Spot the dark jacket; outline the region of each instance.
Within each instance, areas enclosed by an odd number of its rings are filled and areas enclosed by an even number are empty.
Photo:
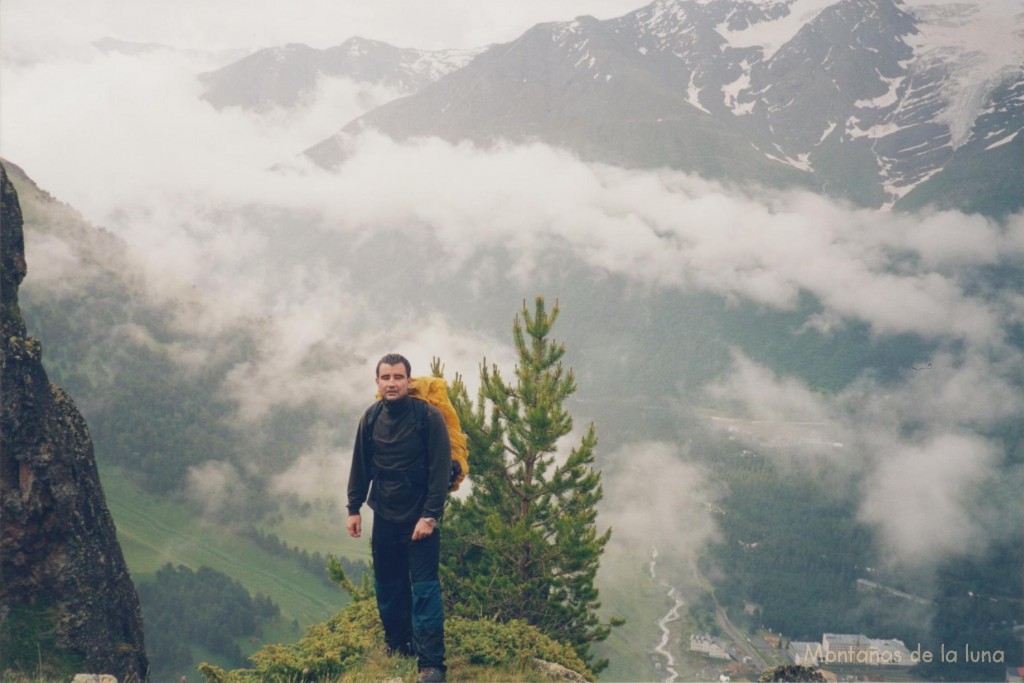
[[[367,502],[376,515],[393,522],[407,522],[423,517],[441,518],[449,485],[451,462],[449,436],[443,417],[438,409],[425,403],[427,428],[425,440],[411,402],[419,400],[407,397],[394,402],[385,402],[373,425],[372,464],[366,452],[365,429],[372,406],[362,415],[357,430],[348,485],[348,514],[358,514],[363,502]]]

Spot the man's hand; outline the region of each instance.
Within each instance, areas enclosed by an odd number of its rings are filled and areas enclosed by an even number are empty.
[[[351,537],[356,538],[361,537],[361,515],[357,514],[348,516],[347,523],[347,528]]]
[[[417,522],[412,535],[412,541],[418,541],[431,535],[434,531],[436,524],[436,520],[425,518],[420,518]]]

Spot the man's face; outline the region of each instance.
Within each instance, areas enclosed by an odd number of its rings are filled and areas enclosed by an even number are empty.
[[[408,395],[410,380],[402,362],[394,365],[384,364],[379,365],[376,381],[378,389],[383,399],[387,401],[395,401],[403,398]]]

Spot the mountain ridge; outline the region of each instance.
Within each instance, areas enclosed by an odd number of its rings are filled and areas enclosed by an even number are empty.
[[[350,138],[371,127],[399,141],[426,135],[485,146],[501,141],[542,142],[570,150],[583,159],[640,168],[670,167],[728,181],[780,187],[809,187],[860,206],[889,209],[970,207],[985,213],[972,188],[987,186],[996,217],[1021,209],[1024,199],[1003,176],[1018,177],[1011,162],[1024,160],[1019,134],[1024,128],[1024,105],[1018,90],[1024,79],[1024,47],[1013,45],[1012,34],[1024,31],[1024,13],[1010,16],[988,52],[972,33],[995,24],[996,11],[981,3],[927,4],[920,0],[793,0],[789,2],[757,2],[750,0],[658,0],[620,17],[606,20],[587,17],[536,25],[511,42],[488,47],[466,63],[361,116],[304,153],[321,166],[334,167],[345,160]],[[996,135],[1012,148],[993,156],[988,146]]]
[[[222,68],[198,75],[204,87],[202,98],[218,109],[235,106],[263,113],[274,107],[295,107],[312,93],[321,79],[342,78],[383,86],[402,94],[410,94],[452,71],[464,66],[485,48],[430,51],[396,47],[383,42],[353,36],[339,45],[325,49],[318,49],[299,43],[259,50]]]
[[[800,186],[802,173],[763,156],[749,146],[749,137],[759,139],[755,131],[744,135],[690,104],[685,93],[675,91],[661,75],[646,69],[636,55],[624,49],[619,38],[605,22],[585,16],[571,22],[538,24],[514,42],[491,48],[466,67],[451,73],[410,96],[390,102],[349,123],[335,139],[331,138],[305,152],[323,166],[337,165],[344,157],[333,152],[345,138],[372,127],[400,140],[429,134],[454,142],[465,139],[484,146],[502,140],[523,143],[538,141],[567,148],[586,160],[638,167],[666,166],[704,173],[712,177],[759,181],[781,175],[786,183]]]

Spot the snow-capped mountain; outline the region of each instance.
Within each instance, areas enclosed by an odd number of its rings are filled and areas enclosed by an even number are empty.
[[[806,164],[823,186],[866,205],[891,205],[942,171],[957,150],[975,135],[985,137],[994,134],[987,121],[976,127],[985,103],[1006,110],[1012,101],[995,102],[999,86],[1024,79],[1024,49],[1014,50],[989,26],[978,17],[998,5],[918,5],[877,0],[845,0],[822,9],[777,50],[750,69],[749,84],[736,93],[734,113],[748,112],[771,129],[773,139],[790,163]],[[1001,120],[1000,129],[1020,130],[1024,122],[1018,115],[1015,127],[1012,115]],[[995,49],[984,53],[979,38],[992,38]]]
[[[572,150],[585,159],[636,167],[673,167],[720,178],[781,184],[808,184],[808,174],[770,159],[751,145],[770,146],[770,139],[746,121],[733,117],[717,116],[691,105],[687,90],[678,86],[676,73],[668,69],[653,69],[643,53],[626,46],[612,23],[581,16],[574,21],[538,24],[515,41],[491,48],[462,69],[452,73],[411,96],[389,102],[346,126],[340,134],[307,151],[317,162],[330,167],[345,157],[346,137],[368,126],[400,139],[424,135],[436,135],[452,141],[467,139],[483,145],[498,139],[525,142],[538,140]]]
[[[569,148],[585,158],[640,167],[668,166],[731,181],[810,186],[867,207],[916,206],[965,207],[999,215],[1024,207],[1024,97],[1024,11],[1015,0],[958,3],[951,0],[659,0],[619,18],[603,21],[588,17],[536,26],[512,43],[492,47],[476,59],[407,97],[374,109],[307,153],[326,166],[343,158],[346,136],[370,126],[397,138],[428,134],[486,144],[497,139],[538,140]]]
[[[384,86],[404,95],[412,93],[465,65],[484,49],[428,51],[396,47],[382,42],[354,37],[337,46],[322,50],[299,44],[263,49],[223,68],[199,76],[205,87],[203,98],[217,108],[236,106],[263,112],[273,107],[291,107],[299,103],[304,96],[312,92],[321,78],[347,78],[354,81]]]

